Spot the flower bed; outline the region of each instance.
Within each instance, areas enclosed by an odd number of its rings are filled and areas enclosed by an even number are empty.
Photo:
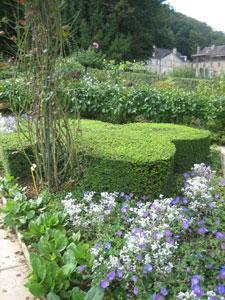
[[[11,178],[0,180],[0,192],[9,199],[5,208],[5,225],[9,227],[18,226],[27,244],[32,246],[30,259],[33,270],[27,286],[35,296],[40,297],[48,295],[49,299],[53,296],[59,299],[150,299],[158,300],[163,299],[224,299],[225,291],[225,270],[223,257],[225,249],[225,234],[224,230],[225,220],[223,215],[225,190],[225,180],[218,178],[210,168],[202,164],[193,167],[190,173],[184,173],[184,186],[179,196],[172,198],[166,198],[162,196],[155,200],[146,196],[139,197],[135,194],[101,193],[87,192],[82,196],[81,191],[71,194],[52,195],[45,193],[39,196],[37,200],[28,200],[24,194]]]

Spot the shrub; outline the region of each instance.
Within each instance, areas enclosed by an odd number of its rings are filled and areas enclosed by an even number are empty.
[[[203,162],[207,161],[209,153],[209,132],[176,125],[164,124],[148,124],[139,123],[123,125],[115,125],[98,121],[82,120],[83,131],[81,142],[81,147],[85,153],[84,172],[82,183],[88,190],[102,191],[121,191],[143,193],[157,195],[160,193],[169,193],[174,187],[174,171],[178,172],[182,172],[188,168],[194,163]],[[0,136],[0,158],[6,173],[18,177],[26,177],[30,172],[30,165],[24,155],[24,150],[33,162],[35,162],[32,156],[31,148],[24,138],[19,144],[17,135],[14,133]]]
[[[83,121],[84,132],[83,133],[82,144],[86,150],[86,162],[83,183],[85,187],[90,190],[101,191],[121,191],[143,193],[157,195],[160,193],[169,193],[173,187],[172,183],[174,179],[174,171],[182,172],[193,164],[198,162],[207,161],[209,153],[209,132],[189,128],[183,126],[164,124],[135,124],[121,125],[117,126],[94,121]]]
[[[80,83],[79,85],[72,83],[65,88],[63,93],[65,103],[70,103],[71,113],[77,108],[77,101],[79,104],[80,110],[84,117],[94,118],[115,123],[125,123],[136,120],[136,118],[140,118],[153,122],[164,122],[186,124],[191,124],[193,120],[198,119],[203,123],[206,121],[207,102],[197,94],[177,89],[158,89],[146,86],[135,88],[129,88],[118,85],[112,85],[105,83]]]
[[[28,176],[30,173],[30,165],[25,155],[25,152],[32,160],[32,151],[30,146],[26,140],[25,138],[19,139],[17,133],[9,133],[7,134],[1,134],[0,137],[0,160],[3,168],[6,175],[11,175],[11,176],[23,178]]]

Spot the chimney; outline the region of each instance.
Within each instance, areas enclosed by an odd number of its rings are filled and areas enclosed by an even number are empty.
[[[173,54],[175,54],[176,56],[177,52],[177,48],[173,48]]]
[[[200,46],[198,46],[197,49],[197,54],[199,54],[200,50]]]

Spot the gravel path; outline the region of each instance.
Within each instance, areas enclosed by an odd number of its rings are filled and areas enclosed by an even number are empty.
[[[29,273],[29,270],[25,260],[19,244],[16,239],[14,235],[3,229],[0,218],[0,300],[31,300],[35,299],[24,286],[26,279]]]

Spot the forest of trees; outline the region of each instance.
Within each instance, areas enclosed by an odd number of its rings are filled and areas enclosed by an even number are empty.
[[[64,9],[62,13],[64,24],[73,22],[72,34],[69,41],[70,49],[82,48],[86,49],[95,41],[99,43],[102,51],[107,57],[118,60],[131,59],[142,59],[149,58],[152,52],[153,46],[168,48],[176,47],[181,53],[190,57],[196,50],[197,46],[204,46],[214,44],[225,44],[225,33],[215,31],[206,24],[176,12],[165,3],[165,0],[62,0],[64,3]],[[2,0],[3,4],[1,5],[0,20],[6,16],[9,18],[12,13],[9,3],[15,2],[15,0]],[[3,49],[4,41],[4,37],[0,36],[0,53]],[[4,24],[1,25],[0,30],[4,28]]]

